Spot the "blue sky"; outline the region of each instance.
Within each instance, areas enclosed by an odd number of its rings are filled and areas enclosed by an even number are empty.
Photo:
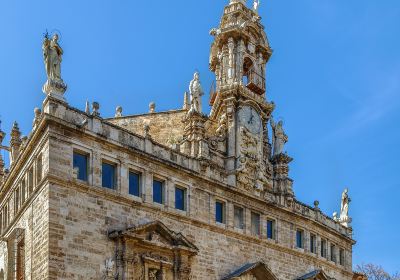
[[[263,0],[260,11],[274,53],[267,67],[267,99],[276,102],[275,118],[283,118],[289,139],[287,150],[295,160],[291,165],[291,173],[297,198],[309,204],[318,198],[321,208],[328,214],[339,210],[341,191],[348,185],[352,199],[350,213],[353,218],[354,238],[358,241],[354,248],[354,263],[371,262],[383,265],[388,270],[392,272],[400,269],[399,206],[400,185],[398,177],[400,173],[400,53],[400,0],[358,0],[348,1],[326,0]],[[207,31],[217,26],[227,0],[123,1],[77,1],[12,1],[0,0],[0,112],[3,130],[9,132],[13,121],[17,119],[24,134],[30,133],[34,107],[40,106],[44,98],[41,88],[46,79],[41,54],[42,33],[56,29],[61,32],[61,45],[65,52],[62,70],[64,80],[69,86],[66,97],[70,105],[83,109],[86,100],[100,102],[102,116],[113,116],[116,105],[123,105],[124,114],[147,112],[149,101],[156,101],[158,111],[177,108],[182,105],[183,95],[195,70],[199,70],[204,89],[209,90],[213,77],[208,68],[209,48],[212,40]]]

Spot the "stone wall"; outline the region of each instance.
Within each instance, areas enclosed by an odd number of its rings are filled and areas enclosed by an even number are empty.
[[[184,117],[187,112],[186,110],[170,110],[172,111],[150,113],[141,115],[121,117],[117,118],[109,119],[107,121],[130,131],[136,134],[144,136],[144,125],[150,125],[150,133],[154,141],[167,146],[180,142],[184,129],[184,124],[182,121]]]
[[[99,279],[105,271],[106,260],[114,256],[115,245],[107,236],[107,231],[139,224],[147,221],[160,220],[173,231],[180,232],[200,249],[192,265],[194,279],[219,279],[248,262],[263,260],[280,279],[293,279],[320,267],[329,275],[338,279],[351,279],[351,260],[352,240],[299,211],[298,213],[241,193],[236,189],[209,179],[189,170],[147,156],[141,153],[128,151],[105,141],[88,137],[55,126],[51,128],[50,154],[50,176],[51,180],[50,193],[50,279]],[[308,239],[311,232],[346,250],[346,263],[344,267],[309,252]],[[88,152],[90,158],[89,179],[87,183],[74,179],[72,167],[72,157],[74,148]],[[116,190],[109,190],[101,187],[101,163],[103,159],[116,163],[118,177]],[[128,173],[131,169],[140,171],[143,177],[142,196],[139,198],[128,195]],[[153,176],[165,180],[166,186],[166,205],[159,205],[152,202],[152,182]],[[174,185],[187,187],[188,199],[187,211],[174,210]],[[239,205],[245,209],[245,230],[235,229],[233,225],[233,205]],[[214,208],[216,199],[226,203],[226,224],[216,224]],[[261,236],[251,236],[250,216],[252,211],[261,214]],[[277,221],[277,240],[266,240],[266,218],[271,218]],[[298,227],[305,231],[305,249],[295,249],[295,232]]]

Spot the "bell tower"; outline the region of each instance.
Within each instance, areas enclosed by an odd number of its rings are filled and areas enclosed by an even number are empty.
[[[272,52],[258,12],[259,1],[255,0],[252,8],[247,7],[246,0],[231,0],[225,8],[219,27],[211,29],[210,34],[215,37],[211,47],[209,64],[210,70],[215,73],[216,80],[215,85],[210,94],[209,102],[211,106],[210,120],[221,125],[217,129],[219,135],[223,129],[226,140],[225,166],[228,173],[228,184],[260,195],[264,190],[273,190],[273,166],[271,162],[271,145],[269,140],[267,126],[275,105],[266,101],[266,66]]]

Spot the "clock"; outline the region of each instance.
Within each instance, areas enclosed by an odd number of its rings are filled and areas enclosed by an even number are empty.
[[[238,113],[239,125],[246,127],[252,134],[260,134],[262,126],[262,121],[260,116],[257,111],[250,106],[242,106],[244,107],[240,108]]]

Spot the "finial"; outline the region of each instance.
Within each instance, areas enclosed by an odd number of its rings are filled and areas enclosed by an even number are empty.
[[[115,117],[122,117],[122,113],[123,109],[121,106],[117,106],[116,109]]]
[[[155,111],[156,106],[155,102],[150,102],[149,107],[149,113],[154,113]]]
[[[185,92],[184,95],[184,100],[183,109],[185,110],[189,110],[190,108],[190,103],[189,99],[188,92]]]
[[[37,126],[40,121],[41,117],[41,109],[40,109],[36,107],[34,109],[34,114],[33,127],[35,128]]]
[[[89,102],[87,99],[85,106],[85,113],[88,115],[90,115],[90,107]]]
[[[314,209],[318,211],[320,210],[319,207],[319,202],[320,201],[316,200],[314,202]]]
[[[100,111],[99,113],[100,105],[98,102],[93,102],[92,105],[92,115],[95,116],[100,116]]]

